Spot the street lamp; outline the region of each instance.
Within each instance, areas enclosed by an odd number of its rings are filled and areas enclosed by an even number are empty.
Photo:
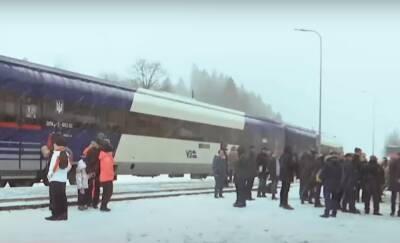
[[[314,33],[317,35],[318,35],[320,42],[320,74],[319,101],[319,129],[317,143],[317,148],[319,154],[321,151],[321,137],[322,131],[321,133],[322,127],[322,38],[321,34],[317,31],[309,29],[300,29],[296,28],[295,31],[310,32]]]

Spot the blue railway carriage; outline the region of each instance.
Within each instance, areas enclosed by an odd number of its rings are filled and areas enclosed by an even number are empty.
[[[0,187],[7,183],[11,186],[30,185],[42,179],[46,161],[41,155],[40,148],[46,144],[49,133],[60,132],[65,136],[74,156],[74,161],[78,161],[83,150],[96,136],[100,132],[107,134],[114,146],[118,174],[127,174],[143,176],[155,176],[161,174],[177,175],[190,174],[194,177],[203,177],[211,174],[211,161],[222,143],[227,144],[228,148],[234,145],[254,145],[258,148],[267,146],[277,153],[283,150],[287,136],[285,125],[278,122],[246,116],[243,112],[224,108],[169,94],[141,89],[133,89],[109,83],[96,78],[40,65],[7,57],[0,56]],[[71,178],[74,178],[74,171],[71,171]]]

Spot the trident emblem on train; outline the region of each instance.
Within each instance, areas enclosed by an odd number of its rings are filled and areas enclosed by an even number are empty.
[[[56,100],[56,111],[58,114],[62,114],[64,109],[64,104],[63,100]]]

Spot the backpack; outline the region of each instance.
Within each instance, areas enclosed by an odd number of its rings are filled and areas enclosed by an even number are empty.
[[[68,167],[69,163],[69,159],[68,155],[65,151],[61,151],[59,156],[58,159],[58,165],[60,169],[66,169]]]

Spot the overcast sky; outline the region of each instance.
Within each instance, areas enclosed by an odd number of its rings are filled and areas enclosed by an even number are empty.
[[[349,151],[356,145],[371,153],[372,109],[374,97],[376,98],[376,153],[381,155],[385,136],[394,129],[399,128],[400,118],[398,93],[400,89],[400,6],[387,2],[360,4],[355,1],[351,4],[346,1],[327,1],[323,4],[307,1],[300,4],[295,1],[273,4],[248,1],[229,3],[223,0],[218,4],[206,1],[190,4],[182,2],[154,1],[147,4],[119,2],[109,5],[94,1],[84,5],[75,3],[54,5],[48,3],[31,5],[27,3],[10,5],[0,4],[0,54],[17,58],[26,58],[31,61],[96,76],[105,72],[113,72],[123,77],[127,75],[128,67],[139,58],[160,61],[175,82],[181,77],[188,82],[193,64],[211,71],[215,70],[229,75],[249,89],[260,93],[265,101],[273,106],[274,110],[280,112],[286,122],[309,128],[318,129],[319,51],[318,37],[311,33],[295,32],[293,28],[311,28],[319,31],[323,37],[323,134],[328,137],[334,137]]]

